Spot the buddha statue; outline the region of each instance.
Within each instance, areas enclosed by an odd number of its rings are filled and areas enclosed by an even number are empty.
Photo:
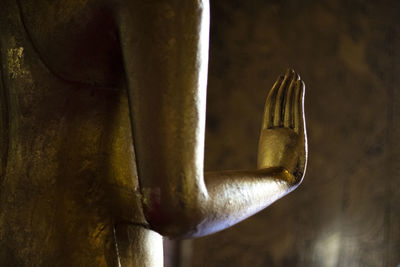
[[[203,167],[209,31],[209,6],[207,0],[129,0],[2,0],[0,11],[0,58],[1,62],[0,107],[0,266],[162,266],[162,236],[189,238],[203,236],[227,228],[261,210],[293,190],[302,182],[306,166],[307,144],[303,107],[304,83],[293,70],[278,78],[267,97],[259,142],[257,169],[232,171],[204,172]]]

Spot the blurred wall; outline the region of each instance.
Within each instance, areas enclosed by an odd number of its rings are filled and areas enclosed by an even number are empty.
[[[185,265],[197,267],[210,266],[252,267],[265,266],[396,266],[400,263],[400,79],[399,1],[362,1],[328,0],[288,1],[253,0],[249,1],[220,0],[211,2],[211,32],[206,145],[206,170],[255,168],[258,137],[266,94],[278,75],[285,72],[286,67],[294,67],[306,83],[306,112],[309,140],[309,165],[304,182],[297,190],[253,217],[225,231],[192,241],[192,259]]]

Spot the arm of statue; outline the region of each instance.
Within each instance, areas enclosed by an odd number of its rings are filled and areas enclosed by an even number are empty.
[[[209,234],[226,228],[248,217],[264,208],[296,188],[303,178],[306,162],[306,140],[303,111],[304,85],[297,74],[291,71],[279,78],[268,95],[259,143],[258,162],[258,169],[245,171],[228,171],[203,173],[205,121],[206,83],[207,76],[209,12],[207,2],[195,0],[175,0],[165,1],[151,0],[133,4],[129,0],[119,12],[120,36],[128,84],[133,132],[139,179],[143,198],[143,205],[146,218],[152,229],[164,235],[189,237]]]
[[[206,219],[207,224],[210,228],[205,231],[222,230],[248,217],[266,207],[293,190],[301,183],[305,171],[307,156],[307,143],[303,108],[304,104],[304,83],[294,71],[289,70],[285,76],[278,79],[270,91],[266,102],[259,142],[257,170],[243,171],[211,172],[205,174],[205,179],[210,201]]]

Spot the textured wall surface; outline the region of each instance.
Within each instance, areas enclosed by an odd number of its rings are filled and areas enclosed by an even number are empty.
[[[308,126],[310,158],[305,180],[297,190],[257,215],[228,230],[193,241],[193,255],[190,266],[233,266],[397,266],[400,262],[400,136],[400,47],[398,17],[400,1],[359,1],[331,0],[317,1],[220,0],[211,2],[211,42],[207,115],[206,170],[249,168],[255,167],[259,129],[266,94],[277,76],[290,66],[298,72],[306,83],[306,114]]]

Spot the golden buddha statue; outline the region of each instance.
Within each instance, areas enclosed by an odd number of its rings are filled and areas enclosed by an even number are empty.
[[[205,173],[203,169],[206,88],[208,57],[209,10],[208,0],[149,0],[143,1],[109,0],[2,0],[0,22],[1,43],[0,126],[0,266],[162,266],[162,235],[173,237],[192,237],[206,235],[226,228],[258,212],[297,187],[303,179],[307,156],[307,144],[303,109],[304,83],[292,69],[277,80],[267,98],[259,143],[257,170],[215,172]]]

